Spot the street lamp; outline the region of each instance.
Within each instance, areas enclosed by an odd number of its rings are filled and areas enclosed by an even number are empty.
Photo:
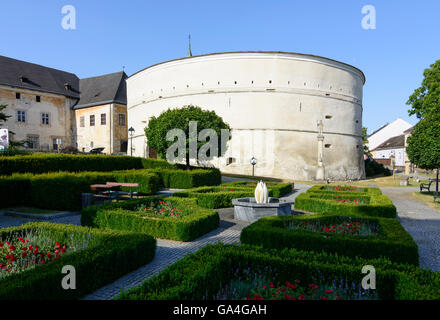
[[[133,135],[135,131],[136,130],[132,127],[131,126],[128,130],[130,134],[131,143],[130,154],[132,157],[132,150],[133,152],[132,143]]]
[[[257,159],[254,157],[252,157],[250,161],[250,163],[252,166],[252,176],[254,176],[254,170],[255,166],[257,163]]]

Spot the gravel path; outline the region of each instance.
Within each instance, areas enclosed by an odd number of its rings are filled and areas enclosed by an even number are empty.
[[[382,193],[390,197],[397,209],[398,214],[398,218],[404,228],[411,235],[418,246],[420,257],[420,266],[430,269],[434,271],[440,272],[440,212],[423,203],[417,201],[411,196],[411,192],[418,191],[418,188],[382,188]]]

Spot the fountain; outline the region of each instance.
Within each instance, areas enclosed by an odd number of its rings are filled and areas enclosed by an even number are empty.
[[[262,217],[271,216],[291,215],[291,206],[294,202],[290,202],[276,198],[269,197],[268,188],[267,190],[266,184],[261,181],[257,184],[254,194],[255,198],[243,198],[233,199],[232,202],[234,206],[234,219],[249,222],[254,222]]]

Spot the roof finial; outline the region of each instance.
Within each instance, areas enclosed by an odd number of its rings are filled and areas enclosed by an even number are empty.
[[[192,56],[191,45],[191,36],[190,33],[188,37],[189,41],[188,53],[188,57],[191,57]]]

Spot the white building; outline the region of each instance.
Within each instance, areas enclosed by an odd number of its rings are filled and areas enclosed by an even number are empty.
[[[405,135],[403,134],[398,136],[389,139],[377,147],[377,148],[371,151],[375,153],[375,159],[394,159],[394,165],[399,168],[403,170],[405,165]]]
[[[323,57],[296,53],[276,52],[230,52],[194,56],[163,62],[146,68],[127,78],[128,125],[136,130],[133,139],[133,155],[146,157],[154,155],[145,138],[144,129],[152,116],[159,116],[164,110],[190,105],[195,105],[207,110],[214,110],[232,129],[232,136],[226,155],[211,162],[225,173],[250,175],[253,169],[249,162],[253,156],[258,159],[254,175],[290,179],[313,180],[316,176],[318,159],[317,122],[323,120],[325,177],[333,180],[360,179],[365,178],[362,142],[362,98],[365,76],[360,70],[350,65]]]
[[[369,150],[372,151],[380,145],[389,139],[403,134],[405,130],[406,130],[412,127],[412,125],[401,118],[397,118],[394,122],[388,123],[372,133],[367,137],[368,141]],[[374,155],[373,153],[373,157],[377,157]]]

